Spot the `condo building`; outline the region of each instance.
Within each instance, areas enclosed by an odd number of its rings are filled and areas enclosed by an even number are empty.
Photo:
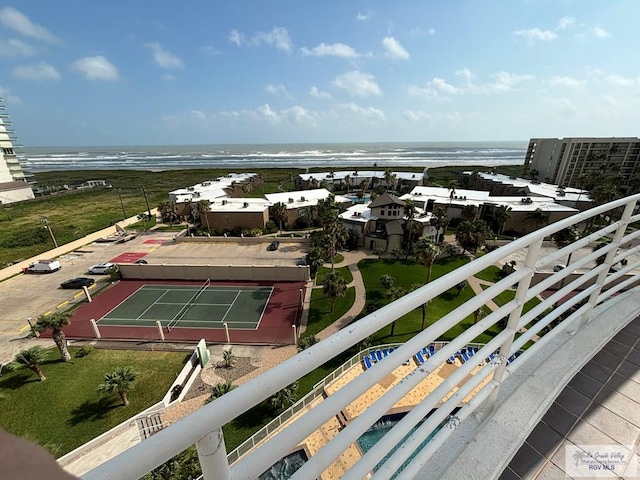
[[[530,140],[527,150],[523,170],[523,176],[529,177],[567,187],[577,187],[580,176],[592,173],[599,174],[616,173],[627,179],[640,172],[640,139],[636,137],[621,137],[599,138],[575,137],[577,138],[534,138]]]
[[[13,136],[13,131],[7,128],[11,123],[7,121],[7,116],[4,112],[4,106],[0,97],[0,204],[4,204],[16,202],[34,198],[33,190],[27,181],[26,176],[21,167],[15,152],[13,141],[15,140]]]

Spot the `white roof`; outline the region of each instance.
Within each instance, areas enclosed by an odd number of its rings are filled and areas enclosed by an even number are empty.
[[[275,193],[265,194],[266,199],[273,205],[277,203],[282,203],[286,205],[287,209],[300,208],[308,206],[316,206],[319,200],[324,200],[333,194],[326,189],[313,189],[311,190],[307,190]],[[334,197],[336,202],[341,203],[351,202],[351,200],[343,196],[335,195]]]
[[[230,173],[213,180],[208,180],[201,183],[179,189],[169,192],[169,194],[175,196],[177,204],[191,200],[196,201],[204,199],[211,201],[214,199],[222,197],[227,195],[225,189],[231,187],[232,183],[244,182],[255,176],[255,173]]]
[[[517,212],[524,212],[535,211],[537,208],[547,212],[578,212],[578,210],[574,208],[557,203],[553,199],[546,197],[527,197],[497,196],[490,197],[486,203],[490,203],[498,205],[505,205],[511,208],[512,211]]]
[[[209,208],[211,212],[264,212],[270,205],[268,201],[263,198],[232,198],[228,197],[228,198],[217,199],[211,203]]]
[[[308,181],[314,178],[319,182],[323,180],[332,181],[342,181],[348,174],[354,184],[357,178],[369,179],[375,177],[380,179],[384,179],[384,169],[380,169],[375,171],[371,170],[343,171],[333,171],[333,178],[330,177],[331,172],[320,172],[299,174],[299,176],[303,181]],[[409,179],[418,180],[422,178],[423,174],[420,172],[398,172],[394,171],[393,173],[398,180],[403,179]]]
[[[489,179],[499,183],[516,187],[527,188],[531,194],[553,198],[556,200],[577,201],[578,197],[583,201],[589,201],[590,199],[586,190],[570,187],[566,187],[561,189],[558,185],[534,181],[517,177],[513,178],[503,174],[484,173],[478,172],[479,176],[484,179]],[[473,172],[463,172],[470,175]]]
[[[350,207],[344,212],[339,215],[339,219],[347,220],[351,222],[356,222],[365,223],[371,220],[377,220],[379,217],[371,215],[371,210],[369,209],[368,204],[357,204]]]
[[[409,194],[401,196],[400,199],[404,200],[408,198],[419,200],[423,197],[438,199],[448,202],[450,201],[451,190],[443,187],[435,187],[415,186]],[[489,196],[489,192],[456,188],[454,194],[453,203],[458,203],[468,201],[468,203],[479,202],[485,202]]]

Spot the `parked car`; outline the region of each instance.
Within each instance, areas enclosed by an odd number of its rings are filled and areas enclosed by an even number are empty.
[[[111,263],[102,263],[100,264],[95,265],[91,266],[88,270],[88,273],[93,274],[107,274],[111,268],[115,266],[115,264]]]
[[[267,250],[269,251],[273,251],[277,250],[279,246],[279,242],[277,241],[273,241],[268,245]]]
[[[555,272],[559,272],[565,268],[565,266],[563,265],[558,265],[560,264],[553,266],[553,271]]]
[[[60,284],[60,287],[64,289],[78,289],[84,287],[88,287],[94,284],[95,280],[91,278],[83,277],[76,278],[70,279]]]
[[[41,259],[43,260],[38,260],[23,269],[23,273],[52,273],[57,271],[61,269],[61,265],[59,261],[55,260]]]
[[[135,261],[134,264],[148,264],[147,260],[143,259],[139,259]]]

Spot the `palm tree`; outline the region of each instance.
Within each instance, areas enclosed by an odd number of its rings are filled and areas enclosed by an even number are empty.
[[[236,360],[236,358],[232,351],[232,347],[228,348],[230,349],[224,349],[223,352],[223,361],[226,368],[230,368],[235,364]]]
[[[117,392],[126,408],[129,404],[127,393],[133,388],[134,383],[138,376],[138,373],[130,366],[126,366],[124,367],[119,367],[111,372],[104,375],[104,382],[98,386],[98,392],[106,394]]]
[[[384,172],[384,177],[387,189],[389,190],[393,190],[392,186],[395,185],[396,180],[396,176],[391,168],[387,168]]]
[[[442,243],[445,233],[446,229],[449,223],[449,218],[444,208],[438,207],[433,211],[432,216],[430,220],[430,224],[438,230],[438,236],[437,241]]]
[[[202,225],[202,219],[204,219],[207,228],[207,232],[210,233],[211,231],[209,223],[208,215],[207,214],[210,210],[210,201],[206,199],[202,199],[197,202],[197,206],[196,206],[198,214],[200,218],[200,222]]]
[[[468,250],[475,253],[478,247],[482,246],[490,235],[491,231],[487,223],[483,220],[477,220],[473,221],[462,221],[458,227],[455,238],[463,249],[463,254]]]
[[[274,204],[272,208],[272,214],[276,222],[278,222],[279,228],[279,232],[282,233],[283,228],[283,224],[287,218],[287,209],[285,204],[281,202],[277,202],[279,203]]]
[[[479,211],[478,207],[477,206],[468,204],[469,205],[464,205],[461,212],[461,217],[465,220],[473,221],[477,218]]]
[[[270,403],[272,407],[276,410],[283,409],[295,403],[297,390],[298,388],[298,384],[299,383],[295,382],[290,385],[277,392],[277,393],[270,398]]]
[[[432,267],[440,253],[440,249],[429,237],[422,237],[416,243],[414,247],[414,253],[418,261],[427,267],[427,275],[425,284],[429,283],[431,279]],[[426,302],[422,309],[422,324],[421,329],[424,329],[426,320]]]
[[[406,199],[404,207],[404,216],[406,221],[407,229],[409,233],[408,238],[408,245],[405,258],[408,258],[409,253],[412,251],[413,243],[413,236],[414,232],[413,225],[415,217],[417,213],[415,202],[411,199]]]
[[[549,213],[544,211],[540,208],[537,208],[533,211],[528,213],[525,218],[525,222],[531,222],[535,224],[536,231],[540,226],[544,224],[544,225],[548,224],[550,215]]]
[[[161,216],[163,222],[168,222],[171,224],[177,219],[178,215],[174,204],[168,201],[164,201],[159,204],[157,208]]]
[[[449,196],[450,200],[449,205],[450,206],[455,196],[456,192],[457,183],[455,180],[451,180],[448,184],[447,188],[449,191]]]
[[[335,299],[344,297],[346,293],[347,287],[347,282],[345,278],[335,271],[330,271],[325,277],[323,288],[323,292],[332,299],[331,306],[331,312],[335,311],[334,310]]]
[[[64,363],[70,361],[71,357],[68,349],[65,335],[62,329],[66,326],[70,324],[70,318],[71,314],[67,312],[57,312],[49,315],[41,315],[37,320],[34,329],[37,333],[42,333],[48,330],[52,330],[52,337],[60,353],[61,358]]]
[[[9,369],[13,370],[25,367],[33,371],[39,378],[41,382],[47,379],[39,366],[46,360],[46,354],[44,349],[38,345],[33,347],[20,351],[16,356],[13,362],[8,365]]]
[[[503,234],[505,224],[511,217],[510,210],[511,212],[511,207],[505,205],[501,205],[493,211],[493,216],[498,225],[498,234]]]
[[[577,241],[581,238],[581,235],[576,228],[572,226],[557,232],[553,235],[553,239],[559,249],[563,248]],[[570,252],[567,258],[566,265],[567,267],[570,263],[573,252]],[[564,285],[565,279],[563,279],[560,285],[561,289]]]
[[[350,190],[351,184],[351,177],[348,173],[344,178],[344,182],[346,186],[346,193],[348,194]]]
[[[204,403],[209,403],[236,388],[236,386],[228,378],[225,382],[221,382],[217,384],[211,388],[210,397]]]

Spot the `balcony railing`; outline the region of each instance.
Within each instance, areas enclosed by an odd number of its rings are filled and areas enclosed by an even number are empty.
[[[635,213],[638,194],[580,213],[531,233],[483,256],[385,306],[209,404],[86,474],[85,479],[129,479],[138,478],[190,446],[196,444],[204,479],[254,479],[292,451],[303,441],[425,346],[436,342],[448,331],[502,292],[516,286],[514,298],[480,320],[415,368],[358,416],[349,422],[295,473],[294,479],[317,478],[372,425],[413,389],[460,349],[487,332],[493,338],[454,371],[352,466],[343,478],[363,479],[398,443],[402,444],[375,473],[373,478],[389,478],[441,424],[445,424],[404,468],[402,478],[411,478],[429,459],[463,420],[474,412],[490,410],[505,379],[534,356],[559,333],[578,330],[589,324],[592,308],[637,282],[639,275],[628,275],[640,267],[635,255],[640,251],[640,246],[632,246],[640,236],[633,224],[640,220],[640,215]],[[300,414],[229,466],[221,427],[287,386],[396,320],[491,265],[506,261],[524,248],[527,259],[515,271],[455,309],[396,349],[383,361],[376,364],[306,412]],[[563,229],[592,220],[608,224],[585,237],[548,255],[540,255],[544,239]],[[551,266],[575,251],[600,242],[601,246],[556,273]],[[556,288],[555,292],[523,314],[525,303],[544,292]],[[488,330],[506,317],[506,326],[496,333]],[[612,267],[623,260],[627,264],[613,273]],[[514,361],[512,355],[522,349],[527,350]],[[473,397],[463,405],[461,401],[472,393]]]

